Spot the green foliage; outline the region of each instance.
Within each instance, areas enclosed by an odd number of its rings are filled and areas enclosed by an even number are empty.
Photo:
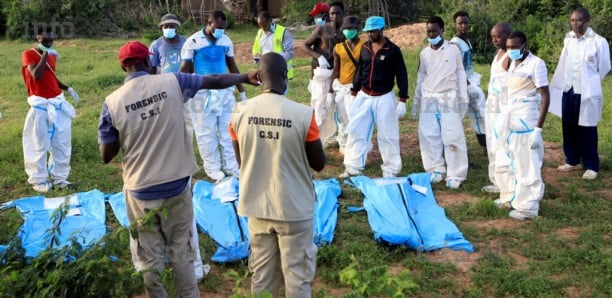
[[[69,39],[74,38],[88,38],[127,37],[132,36],[144,29],[156,28],[161,16],[170,11],[179,11],[180,1],[166,1],[166,6],[160,7],[158,1],[150,0],[146,1],[98,0],[94,1],[86,0],[32,0],[28,1],[10,0],[2,7],[1,21],[4,17],[7,21],[2,23],[5,27],[0,33],[11,39],[33,39],[39,26],[50,26],[59,38]]]
[[[315,3],[320,2],[316,0],[301,0],[299,1],[295,0],[286,1],[286,5],[284,5],[282,9],[282,13],[285,18],[281,23],[291,26],[295,24],[301,24],[312,23],[313,19],[312,17],[308,16],[308,12],[314,7]]]
[[[140,292],[142,285],[142,277],[133,268],[129,262],[121,261],[120,256],[124,255],[129,242],[127,230],[121,228],[106,236],[97,243],[90,246],[83,246],[77,237],[73,237],[69,240],[69,244],[61,248],[54,248],[59,244],[57,236],[61,234],[60,225],[65,218],[69,209],[67,204],[63,204],[52,215],[53,226],[45,233],[50,246],[43,251],[35,258],[26,258],[24,250],[18,237],[13,240],[7,249],[0,257],[3,263],[0,273],[0,291],[3,297],[86,297],[94,296],[99,297],[107,297],[126,296]]]
[[[369,268],[365,268],[361,266],[358,259],[353,255],[351,255],[352,262],[344,269],[339,274],[341,283],[349,286],[356,291],[342,297],[352,297],[356,294],[367,297],[375,296],[394,297],[403,297],[414,292],[418,287],[407,269],[394,276],[389,272],[387,266],[376,266]]]
[[[612,39],[612,4],[606,0],[579,1],[575,0],[565,1],[543,0],[539,1],[505,0],[494,1],[482,0],[465,1],[461,0],[442,0],[440,5],[442,9],[440,13],[447,25],[445,35],[448,40],[455,33],[453,15],[457,11],[464,10],[469,13],[472,26],[470,34],[470,39],[474,48],[474,60],[480,63],[488,63],[495,49],[492,47],[489,35],[492,27],[499,22],[507,22],[511,24],[514,30],[524,31],[528,38],[528,45],[530,50],[546,61],[549,69],[554,70],[563,45],[562,39],[569,30],[569,20],[571,12],[582,5],[588,9],[591,15],[593,29],[608,40]]]

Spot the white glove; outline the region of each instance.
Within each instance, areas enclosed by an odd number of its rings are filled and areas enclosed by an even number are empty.
[[[58,60],[59,58],[59,54],[56,50],[52,49],[48,49],[50,50],[47,50],[47,54],[49,55],[53,55],[57,57]]]
[[[332,93],[327,93],[326,102],[326,106],[327,108],[331,108],[333,106],[334,102],[334,94]]]
[[[543,146],[542,132],[542,128],[536,127],[535,127],[529,138],[529,143],[528,143],[531,149],[537,149]]]
[[[417,120],[419,116],[419,104],[417,100],[413,101],[412,110],[411,109],[412,117],[413,119]]]
[[[319,66],[320,67],[324,69],[328,69],[330,65],[326,58],[322,55],[321,55],[317,58]]]
[[[77,103],[79,102],[79,97],[76,91],[71,87],[69,87],[67,91],[73,98],[76,104]]]
[[[240,97],[242,102],[246,101],[248,99],[245,91],[241,92],[240,93]]]
[[[406,103],[404,102],[398,102],[397,108],[396,110],[398,118],[401,118],[405,116],[406,112]]]

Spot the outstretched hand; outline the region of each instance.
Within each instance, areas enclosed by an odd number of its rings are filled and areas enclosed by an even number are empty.
[[[259,86],[261,83],[259,79],[259,70],[252,70],[247,73],[248,81],[244,83],[247,83],[254,86]]]

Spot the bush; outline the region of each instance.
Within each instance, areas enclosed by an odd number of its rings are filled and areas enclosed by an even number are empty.
[[[580,2],[575,0],[561,2],[552,0],[532,1],[504,0],[495,1],[473,0],[468,2],[461,0],[441,0],[440,7],[444,8],[441,14],[446,24],[446,38],[450,38],[455,32],[453,25],[455,21],[451,18],[455,12],[461,10],[467,11],[470,15],[472,26],[470,39],[474,48],[474,60],[480,63],[490,63],[494,50],[489,36],[492,26],[499,22],[507,22],[511,24],[514,30],[524,31],[528,38],[528,43],[530,50],[541,58],[545,60],[549,69],[554,69],[563,45],[563,38],[569,30],[569,17],[572,11],[581,6]],[[591,13],[591,25],[596,32],[610,41],[612,37],[612,21],[609,17],[612,13],[612,7],[607,0],[587,0],[582,3]]]
[[[159,7],[158,1],[110,0],[31,0],[27,1],[17,0],[8,0],[2,6],[2,17],[6,18],[5,27],[5,36],[10,39],[32,39],[36,34],[36,30],[41,26],[51,26],[58,38],[80,38],[131,37],[140,33],[143,28],[156,28],[161,16],[171,10],[178,10],[179,0],[167,1],[168,6]]]

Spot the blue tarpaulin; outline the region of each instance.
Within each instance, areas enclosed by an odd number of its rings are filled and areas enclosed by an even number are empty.
[[[193,185],[194,215],[198,228],[209,235],[217,244],[217,250],[210,259],[215,262],[232,262],[247,258],[249,253],[249,240],[247,219],[237,215],[238,180],[232,177],[215,184],[200,180]]]
[[[227,262],[236,261],[248,257],[248,231],[247,218],[236,216],[239,181],[234,178],[229,178],[215,184],[199,180],[194,186],[194,204],[196,221],[199,228],[205,232],[217,243],[218,247],[216,252],[211,259],[216,262]],[[337,221],[337,210],[338,206],[337,199],[341,192],[340,184],[334,179],[314,180],[316,198],[313,224],[314,228],[314,242],[319,246],[329,244],[333,241],[334,232]]]
[[[332,243],[334,237],[334,233],[337,222],[337,217],[338,203],[337,199],[341,193],[341,187],[336,179],[328,179],[326,180],[315,180],[314,182],[316,198],[313,223],[314,229],[314,243],[318,246],[327,245]]]
[[[199,181],[193,185],[194,215],[198,228],[209,235],[217,243],[217,250],[211,258],[213,262],[232,262],[247,258],[249,250],[249,242],[247,218],[237,216],[237,211],[239,181],[231,176],[216,184],[203,181]],[[66,219],[60,226],[62,233],[59,238],[60,248],[68,244],[67,239],[74,235],[82,244],[86,245],[101,238],[106,232],[105,195],[97,190],[67,196],[70,210]],[[24,219],[24,223],[17,234],[21,239],[27,255],[33,257],[50,245],[51,241],[45,234],[52,226],[51,215],[67,198],[46,198],[42,196],[36,196],[11,201],[0,205],[0,209],[16,207]],[[313,181],[316,195],[314,223],[314,242],[319,246],[329,244],[333,241],[335,228],[337,221],[338,197],[341,192],[340,184],[334,179]],[[129,226],[123,192],[117,192],[106,197],[119,224],[125,227]],[[0,246],[0,252],[4,251],[6,247]]]
[[[365,197],[363,204],[367,214],[369,223],[374,233],[375,241],[397,245],[404,245],[419,251],[430,251],[443,248],[473,252],[473,245],[466,240],[455,224],[446,217],[444,210],[436,202],[430,182],[430,175],[426,173],[420,173],[401,178],[369,178],[364,176],[350,177],[351,183],[361,191]]]
[[[26,257],[36,257],[40,252],[49,247],[60,248],[73,243],[68,240],[72,237],[81,244],[85,246],[91,245],[104,236],[107,231],[106,222],[104,194],[96,189],[92,191],[74,194],[66,197],[48,198],[41,196],[27,197],[7,202],[0,205],[1,210],[16,207],[25,221],[20,228],[18,234],[25,252]],[[60,233],[55,235],[59,242],[55,244],[50,236],[50,231],[53,227],[53,215],[59,206],[67,201],[70,206],[65,218],[59,225]]]

